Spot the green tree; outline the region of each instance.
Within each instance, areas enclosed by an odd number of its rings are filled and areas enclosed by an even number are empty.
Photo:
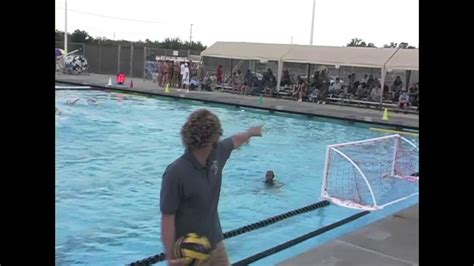
[[[64,31],[56,30],[55,31],[55,41],[58,42],[64,42]],[[70,40],[71,36],[71,34],[68,34],[68,40]]]
[[[176,50],[181,49],[183,48],[183,44],[181,40],[178,38],[166,38],[163,42],[159,43],[160,48],[168,49],[172,49]]]
[[[145,39],[145,41],[131,42],[127,40],[111,40],[105,37],[100,37],[94,38],[85,31],[77,29],[72,34],[68,34],[68,41],[78,43],[89,43],[97,45],[111,45],[115,46],[119,45],[128,46],[132,43],[134,47],[143,47],[145,46],[149,48],[160,48],[178,50],[188,50],[186,49],[201,51],[207,48],[207,46],[204,46],[200,41],[196,42],[184,42],[178,38],[167,38],[161,42],[156,40]],[[64,42],[64,32],[56,29],[55,32],[55,38],[56,42]]]
[[[357,47],[361,45],[362,39],[357,38],[353,38],[350,43],[347,44],[348,47]]]
[[[404,42],[403,42],[399,44],[399,47],[402,49],[406,49],[408,47],[408,43]]]
[[[372,43],[367,43],[361,39],[357,38],[353,38],[347,45],[347,47],[366,47],[375,48],[376,46]]]
[[[386,44],[382,47],[387,48],[397,48],[398,44],[394,42],[392,42],[388,45]]]
[[[85,31],[84,31],[77,29],[71,35],[71,42],[80,43],[90,43],[93,41],[93,37],[92,37]]]
[[[398,44],[399,43],[391,42],[390,44],[386,44],[382,47],[387,48],[395,48],[399,47],[401,49],[416,49],[416,47],[412,46],[411,46],[406,42],[402,42]]]
[[[55,30],[55,41],[59,41],[63,40],[64,36],[64,32],[58,31],[60,30]]]

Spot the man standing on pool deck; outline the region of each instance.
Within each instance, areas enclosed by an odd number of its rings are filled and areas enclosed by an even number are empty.
[[[169,265],[183,265],[183,260],[175,258],[173,250],[175,241],[180,237],[188,233],[196,233],[209,239],[212,250],[208,261],[202,265],[215,266],[221,266],[230,265],[227,253],[223,243],[223,235],[217,210],[221,187],[222,173],[224,166],[232,151],[240,146],[254,136],[261,136],[261,126],[250,127],[246,132],[239,133],[220,141],[223,132],[218,116],[205,109],[200,109],[190,115],[181,130],[181,136],[185,149],[184,154],[168,166],[163,175],[160,195],[161,225],[161,235]]]

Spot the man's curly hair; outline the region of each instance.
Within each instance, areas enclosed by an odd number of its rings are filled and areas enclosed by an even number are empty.
[[[213,113],[206,109],[200,109],[193,112],[188,118],[186,122],[181,129],[181,133],[182,141],[185,147],[192,151],[202,148],[210,144],[222,135],[222,130],[220,122],[218,117]]]

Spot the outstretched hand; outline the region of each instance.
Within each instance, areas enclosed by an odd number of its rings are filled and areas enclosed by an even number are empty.
[[[251,137],[258,136],[262,136],[262,127],[260,124],[259,126],[255,126],[248,129],[247,131],[236,134],[232,136],[232,138],[234,145],[234,149],[239,149],[241,145],[246,144],[248,144]]]
[[[252,136],[262,136],[262,125],[257,125],[259,126],[255,126],[248,129],[247,132]]]

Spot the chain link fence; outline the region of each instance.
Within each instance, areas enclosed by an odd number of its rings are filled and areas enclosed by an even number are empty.
[[[68,45],[68,53],[76,50],[75,54],[83,56],[88,60],[88,73],[115,75],[121,71],[130,77],[141,77],[145,79],[152,79],[151,73],[154,71],[156,59],[158,60],[199,61],[201,51],[191,50],[177,50],[156,48],[138,47],[131,45],[112,45],[76,43],[69,42]],[[56,42],[56,48],[64,49],[64,42]]]

